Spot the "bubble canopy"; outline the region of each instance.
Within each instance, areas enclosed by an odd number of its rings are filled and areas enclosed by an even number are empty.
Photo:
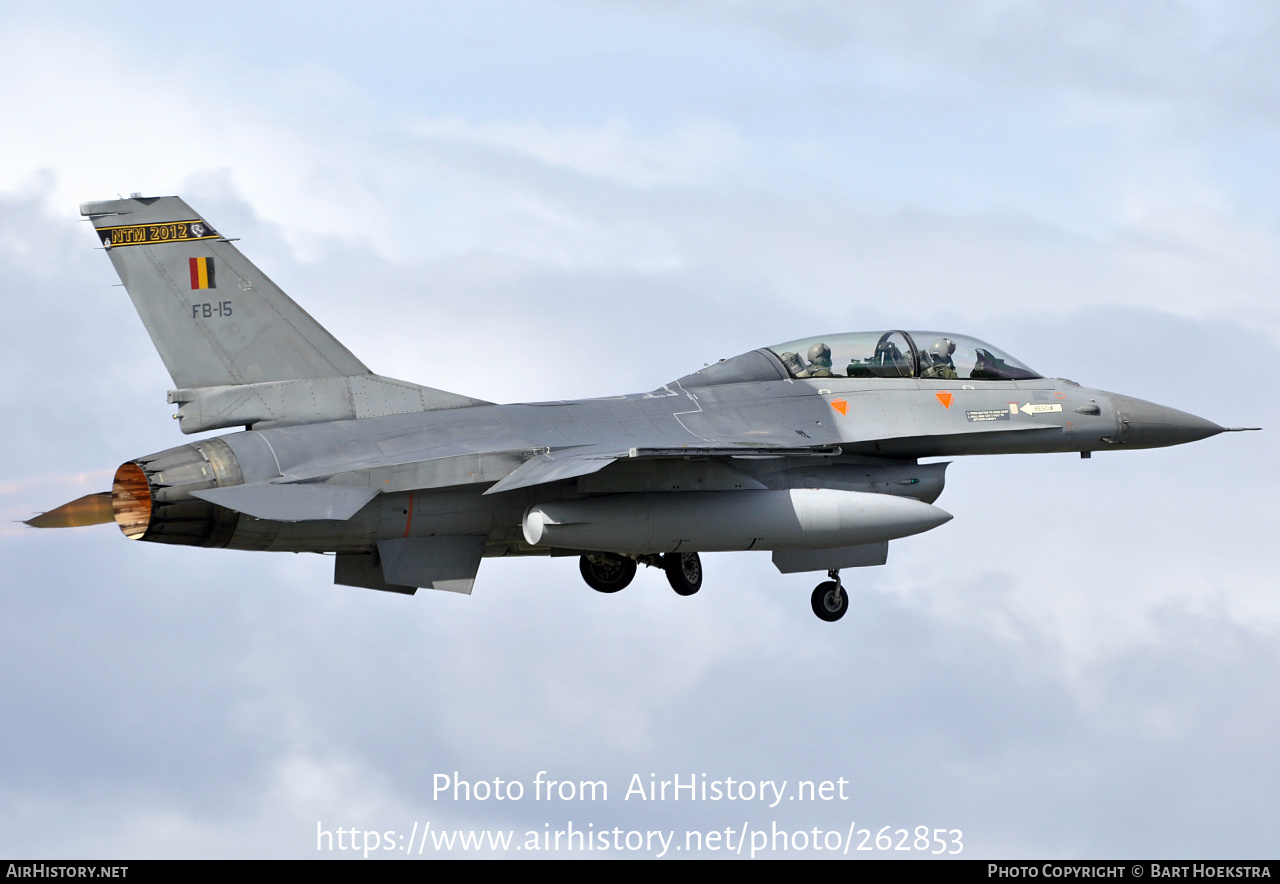
[[[1002,381],[1036,379],[1042,377],[1011,356],[978,339],[946,332],[890,330],[877,332],[857,332],[802,339],[766,348],[778,358],[792,378],[819,378],[824,377],[953,379]]]

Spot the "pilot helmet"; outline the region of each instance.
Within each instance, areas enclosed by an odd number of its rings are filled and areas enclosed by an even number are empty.
[[[826,368],[830,368],[832,364],[830,347],[823,343],[816,343],[809,348],[807,356],[810,363],[821,366]]]
[[[956,346],[954,342],[945,337],[934,340],[930,346],[929,351],[931,356],[936,359],[947,360],[955,352]]]

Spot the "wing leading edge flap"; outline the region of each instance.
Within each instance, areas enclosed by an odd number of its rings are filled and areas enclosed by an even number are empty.
[[[380,492],[376,489],[365,486],[318,484],[278,484],[274,485],[240,485],[192,492],[193,496],[257,518],[285,522],[297,522],[319,520],[345,521],[353,516]]]
[[[483,493],[492,494],[586,475],[600,471],[623,455],[592,453],[556,457],[549,454],[540,454],[527,461]]]
[[[794,456],[832,457],[842,453],[839,447],[827,446],[792,448],[764,446],[725,447],[634,448],[621,452],[603,452],[597,451],[557,454],[543,453],[530,459],[483,493],[491,494],[593,474],[616,462],[637,460],[644,461],[682,460],[689,458],[725,457],[742,458],[774,458]],[[751,487],[757,485],[753,480],[742,478]]]

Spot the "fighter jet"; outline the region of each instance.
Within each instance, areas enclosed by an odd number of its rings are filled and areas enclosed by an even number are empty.
[[[889,541],[937,528],[953,516],[933,505],[943,490],[947,463],[919,463],[920,458],[981,454],[1108,451],[1170,446],[1214,436],[1228,428],[1171,408],[1046,377],[985,342],[955,332],[892,330],[821,335],[762,348],[715,363],[647,392],[598,399],[502,405],[374,374],[181,199],[135,196],[81,205],[175,383],[168,395],[183,434],[237,428],[232,432],[131,459],[116,470],[111,490],[78,499],[26,522],[41,529],[116,522],[129,539],[181,545],[332,554],[336,584],[410,594],[422,587],[470,594],[483,557],[577,555],[585,583],[604,594],[626,588],[641,565],[660,568],[679,595],[695,594],[703,582],[701,551],[768,551],[780,572],[828,572],[811,596],[811,608],[822,621],[838,621],[850,606],[840,570],[886,563]]]

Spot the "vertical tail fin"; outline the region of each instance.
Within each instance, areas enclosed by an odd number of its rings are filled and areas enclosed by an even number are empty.
[[[187,388],[367,374],[369,369],[178,197],[136,198],[82,204],[81,213],[91,218],[98,235],[177,387]]]
[[[238,425],[273,426],[485,404],[481,400],[377,376],[179,197],[133,198],[83,203],[79,211],[89,217],[177,388],[169,400],[180,405],[181,427],[185,433]]]

